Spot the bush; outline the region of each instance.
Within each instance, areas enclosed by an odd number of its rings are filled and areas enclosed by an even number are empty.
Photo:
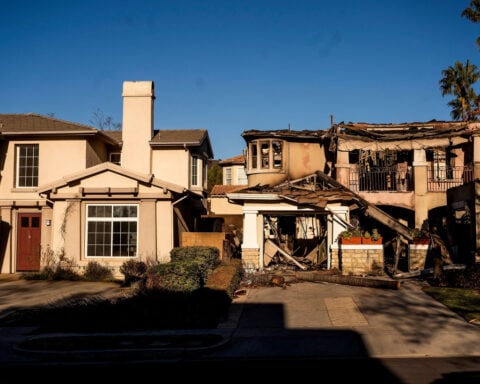
[[[130,259],[122,264],[120,267],[120,271],[124,276],[124,283],[127,287],[133,284],[133,283],[141,281],[145,279],[147,270],[148,268],[146,262]]]
[[[113,274],[111,270],[107,267],[103,266],[99,263],[95,261],[92,261],[87,264],[84,275],[85,279],[89,281],[106,281],[113,280]]]
[[[206,274],[214,270],[220,263],[219,251],[217,247],[201,246],[192,246],[188,247],[177,247],[172,249],[170,253],[171,257],[171,262],[185,262],[197,261]]]
[[[197,259],[189,262],[185,261],[179,262],[173,262],[155,265],[149,268],[146,279],[145,287],[148,291],[153,289],[177,292],[191,292],[204,286],[204,272]]]

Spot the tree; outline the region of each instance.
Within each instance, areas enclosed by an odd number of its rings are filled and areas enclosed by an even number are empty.
[[[221,185],[223,182],[223,177],[222,168],[218,163],[218,161],[211,161],[208,167],[207,176],[207,189],[209,194],[214,185]]]
[[[454,66],[450,66],[441,72],[443,77],[439,82],[442,96],[453,95],[456,97],[447,104],[452,108],[451,113],[451,117],[455,120],[470,121],[475,120],[479,109],[480,99],[476,94],[472,86],[476,82],[480,79],[480,73],[476,65],[472,64],[467,60],[465,64],[457,61]]]
[[[105,117],[104,113],[101,109],[97,107],[97,108],[93,113],[93,118],[94,119],[90,120],[90,123],[98,128],[98,129],[103,130],[120,130],[122,127],[121,123],[118,123],[114,121],[114,119],[110,116]]]
[[[471,22],[476,23],[480,22],[480,0],[471,0],[470,2],[470,6],[463,10],[461,14],[461,16],[466,18],[471,21]],[[479,36],[476,40],[477,45],[480,50],[480,38]]]

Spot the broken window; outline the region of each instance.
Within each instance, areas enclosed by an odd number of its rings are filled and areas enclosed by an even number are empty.
[[[272,140],[256,140],[249,143],[249,154],[248,161],[249,169],[255,169],[270,170],[272,169],[279,170],[283,168],[283,142],[280,140]]]

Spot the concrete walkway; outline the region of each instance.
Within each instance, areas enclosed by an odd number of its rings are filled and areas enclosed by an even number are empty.
[[[148,338],[153,342],[147,347],[99,350],[53,352],[23,353],[14,347],[33,337],[29,333],[31,329],[0,327],[0,367],[10,365],[34,364],[46,361],[57,365],[74,357],[74,365],[92,362],[123,368],[127,364],[156,364],[167,363],[173,368],[175,363],[195,367],[232,367],[250,369],[257,360],[264,369],[270,361],[278,369],[296,364],[297,369],[321,367],[323,371],[347,369],[341,377],[349,372],[345,361],[362,361],[354,368],[363,370],[366,376],[370,369],[385,373],[388,382],[404,375],[414,379],[399,382],[428,383],[445,374],[471,374],[480,379],[480,326],[470,324],[422,291],[423,282],[419,280],[407,280],[402,282],[400,289],[386,289],[317,282],[294,283],[284,288],[276,287],[248,288],[246,294],[233,300],[228,318],[216,329],[202,330],[162,331],[119,334],[118,338],[128,338],[130,343]],[[98,295],[108,297],[126,294],[125,290],[114,283],[55,282],[15,280],[7,281],[0,279],[0,317],[16,306],[47,304],[60,300],[68,300],[74,295]],[[192,345],[165,349],[163,342],[172,335],[191,336]]]

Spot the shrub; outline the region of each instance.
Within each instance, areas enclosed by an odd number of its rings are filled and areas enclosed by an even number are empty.
[[[204,276],[202,268],[198,261],[194,260],[189,262],[185,261],[179,262],[171,262],[152,266],[148,271],[146,279],[145,288],[149,290],[153,289],[178,292],[191,292],[204,286]]]
[[[89,281],[102,281],[113,280],[113,274],[111,270],[106,266],[102,266],[99,262],[92,261],[87,264],[84,275],[85,279]]]
[[[127,287],[133,284],[133,283],[141,281],[145,279],[147,270],[148,268],[146,262],[130,259],[122,264],[120,267],[120,271],[124,276],[124,283]]]
[[[172,249],[170,253],[171,257],[171,262],[181,262],[185,261],[190,262],[196,260],[200,265],[207,273],[214,270],[220,263],[219,251],[217,247],[201,246],[191,246],[189,247],[177,247]]]

